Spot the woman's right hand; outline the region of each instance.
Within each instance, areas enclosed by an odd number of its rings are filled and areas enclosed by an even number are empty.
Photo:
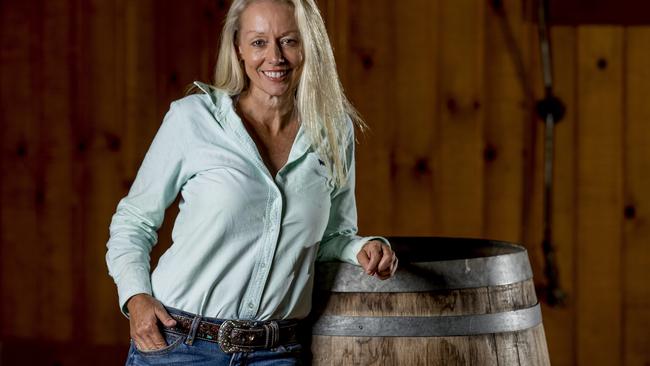
[[[172,318],[160,302],[150,295],[142,293],[132,296],[127,303],[127,307],[129,312],[130,334],[138,349],[144,351],[152,351],[166,347],[166,342],[159,330],[158,321],[167,327],[173,327],[177,322]]]

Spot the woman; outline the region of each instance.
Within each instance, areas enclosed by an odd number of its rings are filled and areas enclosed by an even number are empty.
[[[342,92],[324,25],[313,0],[235,0],[229,11],[222,34],[214,87],[196,82],[202,92],[173,102],[144,160],[128,195],[120,201],[110,226],[107,259],[110,274],[117,284],[121,309],[129,317],[132,341],[127,365],[166,364],[297,364],[301,348],[296,335],[297,322],[310,312],[314,260],[341,260],[361,265],[368,274],[385,280],[394,273],[398,260],[383,237],[357,237],[354,191],[354,122],[362,123]],[[174,200],[181,193],[180,210],[172,232],[173,245],[163,255],[150,275],[149,254],[157,239],[156,231],[162,223],[164,211]]]

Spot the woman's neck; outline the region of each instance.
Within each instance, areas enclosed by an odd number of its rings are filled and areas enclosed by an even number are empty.
[[[238,106],[240,111],[249,122],[257,124],[266,129],[272,134],[277,134],[294,122],[294,100],[292,95],[282,96],[277,97],[262,93],[255,90],[249,90],[242,93],[238,101]]]

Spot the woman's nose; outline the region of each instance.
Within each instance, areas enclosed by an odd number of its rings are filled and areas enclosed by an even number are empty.
[[[282,50],[279,44],[276,44],[272,47],[271,48],[270,61],[275,64],[283,63],[285,60],[283,55]]]

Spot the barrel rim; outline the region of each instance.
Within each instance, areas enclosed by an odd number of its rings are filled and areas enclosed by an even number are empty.
[[[531,279],[533,275],[526,248],[505,242],[498,242],[481,239],[461,238],[466,243],[475,243],[479,242],[502,245],[510,251],[500,254],[466,258],[416,262],[412,261],[401,262],[394,276],[390,279],[383,281],[365,274],[359,266],[347,263],[337,262],[320,262],[317,266],[316,289],[334,292],[423,292],[441,290],[475,288],[513,284]]]
[[[432,241],[447,241],[454,244],[463,243],[489,243],[502,249],[506,249],[510,252],[502,253],[497,253],[468,258],[432,260],[420,260],[408,261],[411,263],[434,262],[438,262],[454,260],[461,260],[479,258],[486,258],[528,251],[523,245],[517,243],[501,240],[474,237],[436,236],[386,236],[386,239],[393,245],[397,243],[403,243],[409,241],[413,241],[425,239]]]
[[[542,324],[541,304],[537,303],[529,307],[496,313],[459,315],[425,316],[393,316],[381,317],[359,316],[327,315],[320,316],[312,325],[312,334],[320,336],[365,337],[433,337],[456,336],[468,336],[516,332],[528,330]]]

